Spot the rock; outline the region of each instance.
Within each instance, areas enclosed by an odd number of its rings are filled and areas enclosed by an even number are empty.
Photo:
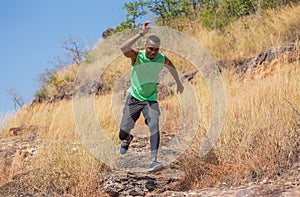
[[[152,191],[156,188],[156,185],[154,181],[150,180],[147,182],[146,183],[145,188],[146,186],[147,190]]]
[[[99,95],[104,86],[104,83],[100,82],[100,80],[96,79],[87,79],[79,84],[78,83],[79,87],[78,89],[75,93],[76,95],[83,96],[87,96],[92,94]]]
[[[39,146],[40,142],[35,134],[29,134],[27,137],[20,134],[27,133],[30,131],[34,131],[34,127],[18,127],[16,130],[20,131],[19,136],[12,136],[8,138],[7,137],[5,141],[1,141],[0,146],[0,171],[2,172],[1,176],[5,176],[7,181],[13,180],[20,174],[25,174],[31,166],[36,152]]]
[[[173,176],[179,173],[175,170],[170,169],[161,171],[161,173],[153,174],[137,173],[121,171],[116,171],[111,174],[109,174],[105,177],[103,182],[102,187],[109,195],[113,196],[117,194],[120,196],[132,195],[133,196],[144,196],[152,192],[156,192],[160,191],[163,192],[169,189],[173,182],[179,180],[179,178]]]
[[[23,127],[12,127],[14,128],[10,128],[9,131],[10,136],[22,135],[21,134],[23,133],[24,129]]]
[[[237,192],[235,196],[238,197],[248,197],[253,196],[254,197],[256,193],[256,191],[252,189],[246,189],[242,190],[238,192]]]
[[[259,52],[256,57],[245,59],[239,59],[227,61],[220,61],[216,63],[220,70],[230,67],[232,65],[234,66],[236,73],[241,74],[241,79],[257,77],[265,76],[269,75],[273,68],[277,63],[290,63],[295,62],[300,60],[299,56],[299,52],[297,50],[297,43],[294,43],[276,48],[272,48]]]
[[[105,39],[113,34],[114,30],[113,28],[107,28],[102,34],[102,38],[104,38]]]

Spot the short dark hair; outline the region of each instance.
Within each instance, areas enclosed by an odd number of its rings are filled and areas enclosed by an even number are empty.
[[[160,45],[161,42],[158,36],[154,35],[152,35],[148,37],[146,41],[146,45],[150,40],[153,42],[159,45]]]

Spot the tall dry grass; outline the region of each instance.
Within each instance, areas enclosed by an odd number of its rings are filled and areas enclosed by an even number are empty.
[[[216,60],[228,60],[252,57],[256,55],[259,51],[273,47],[276,47],[299,40],[300,24],[300,7],[298,4],[285,7],[279,10],[268,10],[260,16],[254,15],[247,16],[239,20],[220,30],[209,31],[202,27],[198,21],[193,21],[186,24],[190,25],[184,29],[184,32],[196,39]]]
[[[268,77],[240,82],[239,77],[229,69],[221,71],[226,92],[226,115],[224,127],[216,145],[206,157],[201,158],[198,153],[202,140],[210,125],[211,115],[211,102],[210,93],[203,77],[199,74],[189,83],[195,88],[200,110],[200,125],[194,142],[188,151],[180,157],[180,167],[184,170],[186,179],[180,188],[187,189],[196,187],[211,186],[220,182],[238,184],[244,181],[257,180],[267,177],[274,177],[289,168],[299,147],[299,117],[293,109],[300,110],[300,79],[299,62],[280,65]],[[69,193],[79,196],[102,196],[100,185],[103,172],[110,170],[92,155],[81,142],[74,121],[71,101],[62,100],[56,103],[46,103],[27,106],[20,110],[13,119],[9,121],[7,128],[33,125],[39,128],[37,135],[42,140],[28,176],[22,178],[21,182],[24,187],[40,192],[54,190],[63,193]],[[299,13],[300,6],[296,6],[277,11],[269,11],[260,18],[256,16],[250,16],[234,23],[222,31],[208,31],[193,23],[191,29],[185,28],[186,33],[192,36],[209,51],[212,56],[218,60],[228,60],[253,56],[261,50],[298,39],[298,34],[300,27]],[[110,94],[97,96],[94,104],[99,123],[104,129],[107,135],[113,142],[118,143],[118,124],[123,98],[116,103]],[[166,120],[162,126],[162,131],[175,132],[179,129],[180,116],[179,103],[176,96],[171,96],[161,101],[161,108],[165,110]],[[111,93],[116,87],[116,83],[128,69],[128,61],[120,57],[116,62],[109,66],[104,74],[104,79],[109,85],[107,91]],[[167,52],[170,58],[181,73],[193,72],[193,66],[180,57]],[[118,111],[118,113],[113,113],[112,108]],[[74,70],[70,70],[72,77],[74,74]],[[62,78],[68,72],[64,71]]]
[[[45,140],[44,143],[40,149],[40,153],[34,162],[33,166],[35,170],[31,171],[28,176],[24,177],[23,183],[28,185],[24,185],[25,188],[34,186],[36,189],[35,193],[56,191],[59,195],[70,194],[74,196],[102,196],[103,194],[99,185],[103,178],[101,174],[108,171],[106,167],[86,149],[86,147],[79,142],[69,141],[49,141]]]
[[[299,62],[292,64],[286,64],[284,70],[277,70],[271,78],[260,79],[240,85],[237,89],[235,84],[227,89],[228,97],[226,123],[223,134],[219,143],[219,147],[227,147],[219,150],[221,160],[225,163],[234,163],[237,168],[237,173],[235,176],[244,172],[252,173],[251,177],[260,178],[267,175],[271,176],[279,172],[280,173],[292,163],[296,152],[299,147],[299,141],[300,133],[297,125],[300,117],[294,112],[292,106],[296,109],[300,109],[300,105],[299,94],[300,90],[299,77],[300,71]],[[227,154],[234,156],[233,158]]]
[[[2,184],[10,182],[14,176],[21,172],[26,174],[26,176],[18,176],[21,178],[14,178],[18,185],[19,190],[37,193],[43,193],[50,194],[54,192],[59,195],[70,194],[76,196],[104,196],[99,185],[103,178],[102,173],[110,171],[105,165],[90,153],[82,142],[76,130],[73,117],[72,105],[72,101],[63,100],[55,103],[36,104],[32,106],[27,106],[17,113],[15,117],[8,122],[8,128],[15,127],[25,127],[34,126],[38,142],[30,168],[24,169],[18,172],[13,167],[8,169],[8,174],[12,174],[12,176],[7,176],[6,179],[1,181]],[[23,158],[18,162],[23,162],[29,158]],[[24,132],[20,138],[24,138]]]
[[[249,81],[245,84],[231,79],[236,76],[226,70],[222,74],[225,83],[227,100],[226,105],[226,113],[225,124],[220,137],[213,149],[206,157],[200,158],[198,152],[194,151],[189,155],[182,156],[182,166],[186,172],[186,178],[191,185],[198,187],[207,186],[222,182],[229,184],[238,184],[247,181],[260,180],[264,178],[273,178],[284,173],[293,163],[297,157],[298,152],[300,145],[300,132],[299,123],[300,99],[299,95],[300,89],[300,82],[299,78],[300,70],[299,62],[284,65],[284,69],[277,69],[271,77]],[[195,146],[199,148],[201,141],[195,142]]]
[[[7,121],[9,121],[15,114],[15,112],[13,111],[9,111],[5,112],[0,112],[0,137],[3,138],[7,136],[8,135],[7,128]]]

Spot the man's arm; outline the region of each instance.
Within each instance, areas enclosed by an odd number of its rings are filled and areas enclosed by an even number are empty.
[[[182,93],[184,89],[184,88],[180,80],[176,69],[172,62],[166,57],[165,58],[165,64],[164,64],[167,68],[173,77],[176,82],[177,86],[177,93]]]
[[[132,59],[132,63],[133,65],[135,61],[137,56],[138,51],[131,48],[134,43],[145,34],[147,33],[149,29],[148,25],[149,25],[151,21],[146,21],[143,25],[142,32],[134,36],[123,43],[120,47],[120,48],[125,56]]]

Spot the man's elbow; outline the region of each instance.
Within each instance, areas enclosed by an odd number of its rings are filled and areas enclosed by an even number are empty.
[[[125,47],[122,45],[119,47],[122,52],[124,51]]]
[[[125,46],[122,46],[121,44],[120,49],[123,53],[129,52],[127,51],[131,51],[129,50],[131,49]]]

